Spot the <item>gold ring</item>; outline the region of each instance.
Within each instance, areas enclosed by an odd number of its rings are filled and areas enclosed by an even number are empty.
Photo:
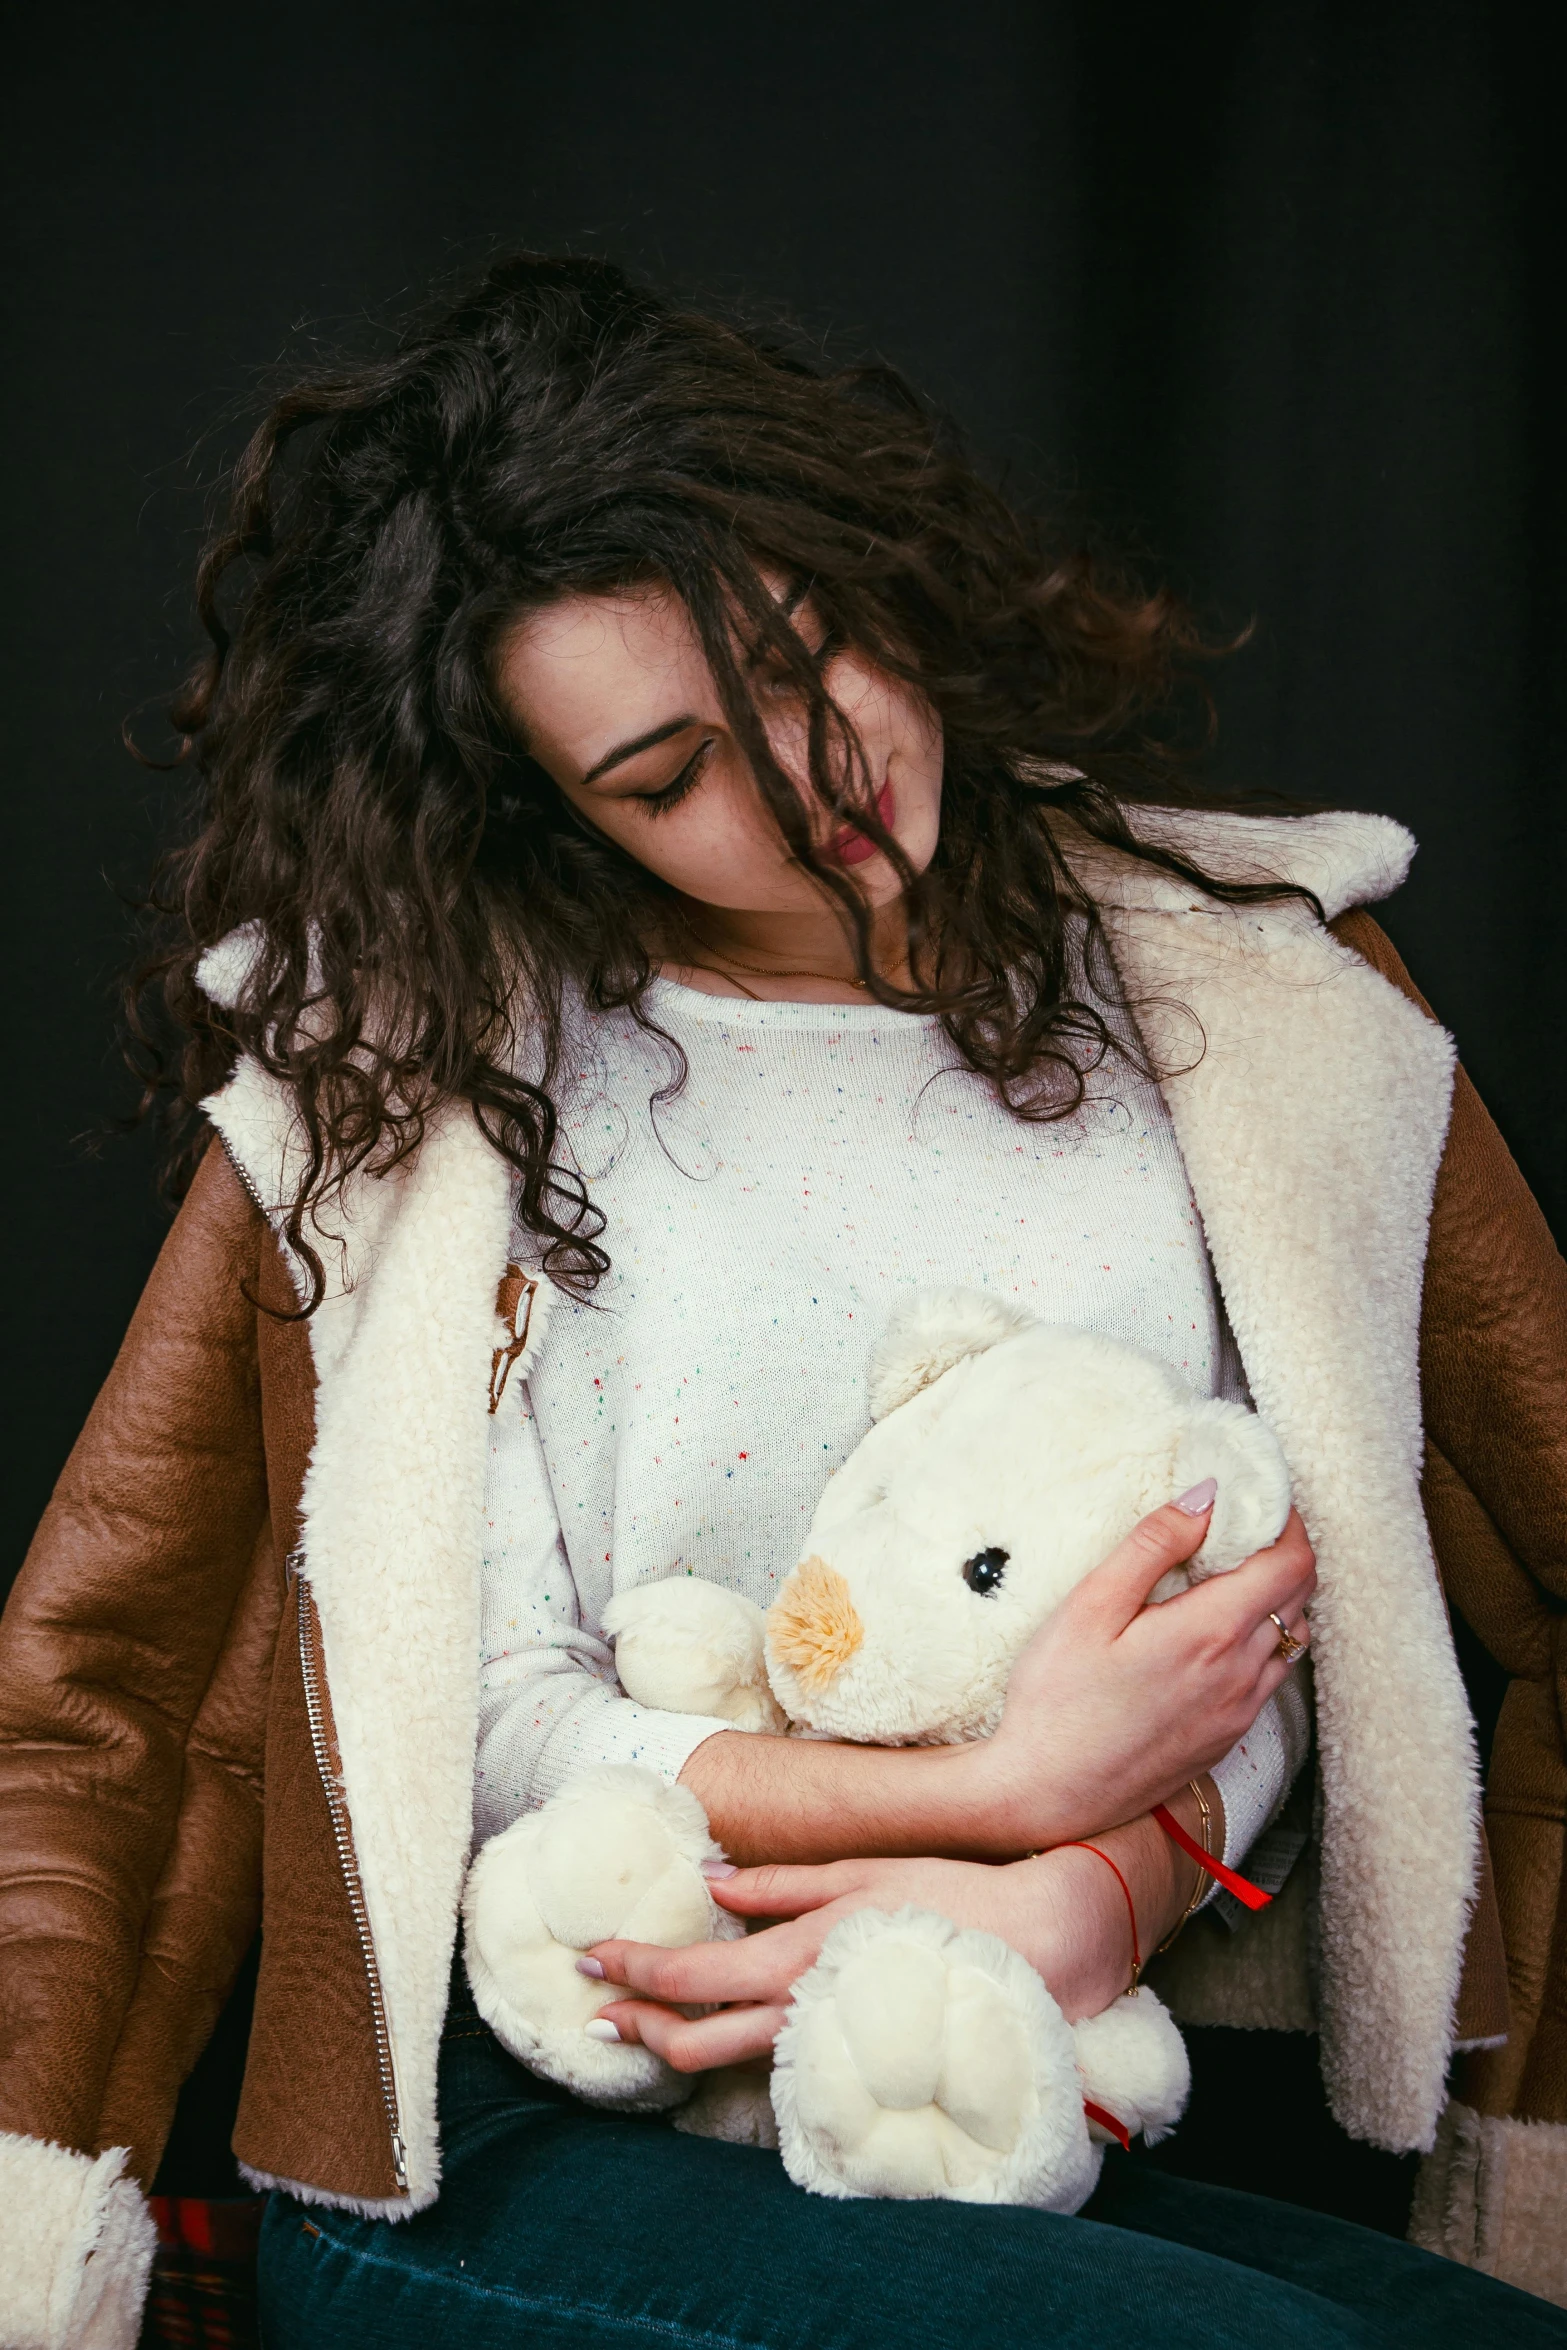
[[[1277,1628],[1279,1635],[1275,1650],[1285,1662],[1291,1665],[1306,1653],[1307,1643],[1296,1638],[1276,1613],[1268,1610],[1268,1618]]]

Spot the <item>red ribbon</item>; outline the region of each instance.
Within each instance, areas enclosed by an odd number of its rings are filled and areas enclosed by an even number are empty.
[[[1220,1860],[1205,1852],[1164,1805],[1155,1805],[1152,1815],[1166,1834],[1201,1868],[1253,1912],[1271,1904],[1272,1896],[1231,1870]]]
[[[1130,2137],[1127,2130],[1114,2114],[1095,2102],[1084,2099],[1084,2111],[1087,2119],[1111,2133],[1125,2151],[1130,2151]]]

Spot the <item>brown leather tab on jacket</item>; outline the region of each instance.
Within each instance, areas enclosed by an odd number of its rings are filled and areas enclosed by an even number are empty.
[[[509,1341],[495,1349],[492,1358],[489,1395],[489,1410],[492,1417],[498,1410],[512,1370],[526,1349],[539,1282],[514,1263],[508,1263],[497,1292],[497,1315],[510,1334]]]

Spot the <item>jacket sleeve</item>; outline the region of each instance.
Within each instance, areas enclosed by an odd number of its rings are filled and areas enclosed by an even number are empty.
[[[1496,1726],[1487,1777],[1486,1823],[1505,1966],[1506,2039],[1474,2047],[1458,2077],[1458,2096],[1482,2114],[1567,2125],[1567,1984],[1563,1921],[1567,1914],[1567,1487],[1567,1271],[1540,1210],[1467,1076],[1460,1070],[1433,1205],[1422,1314],[1421,1377],[1426,1443],[1423,1495],[1443,1584],[1451,1602],[1511,1678]],[[1332,925],[1338,937],[1416,1002],[1422,1001],[1387,938],[1367,915],[1355,912]]]
[[[253,1931],[259,1894],[260,1757],[241,1687],[256,1679],[271,1569],[259,1403],[255,1309],[248,1299],[263,1222],[217,1149],[209,1151],[158,1260],[117,1359],[65,1468],[0,1622],[0,2344],[133,2344],[152,2245],[151,2218],[134,2178],[151,2179],[176,2093]],[[127,2047],[147,2017],[159,2017],[168,2063],[139,2133],[125,2128]],[[212,1914],[193,1979],[164,1946],[169,1915],[197,1904]],[[206,1821],[206,1849],[225,1855],[204,1885],[191,1885],[190,1819]]]
[[[1497,1561],[1499,1588],[1453,1590],[1452,1595],[1484,1640],[1513,1671],[1530,1669],[1507,1653],[1525,1631],[1514,1610],[1537,1613],[1540,1585],[1557,1601],[1567,1601],[1567,1269],[1540,1210],[1471,1082],[1461,1069],[1433,1204],[1421,1334],[1422,1399],[1438,1488],[1458,1478],[1514,1565],[1511,1582]],[[1368,915],[1356,911],[1333,924],[1335,934],[1429,1012],[1386,935]],[[1439,1510],[1451,1496],[1438,1492]]]

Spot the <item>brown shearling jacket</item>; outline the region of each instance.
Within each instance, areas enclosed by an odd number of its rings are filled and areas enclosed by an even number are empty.
[[[0,1628],[0,2132],[93,2159],[127,2148],[106,2187],[152,2180],[181,2083],[199,2054],[262,1919],[262,1969],[234,2147],[255,2178],[296,2182],[369,2211],[408,2209],[401,2119],[311,1587],[291,1570],[316,1422],[313,1353],[272,1228],[221,1148],[209,1149],[30,1551]],[[1415,2231],[1425,2243],[1567,2300],[1566,2222],[1543,2248],[1517,2219],[1567,2190],[1567,1428],[1567,1271],[1487,1112],[1460,1073],[1432,1209],[1420,1336],[1428,1520],[1445,1594],[1513,1677],[1492,1756],[1486,1814],[1496,1881],[1475,1906],[1456,2039],[1490,2044],[1465,2057],[1423,2184]],[[1333,936],[1409,997],[1413,988],[1381,930],[1358,910],[1336,920]],[[1525,2181],[1520,2125],[1549,2125]]]

